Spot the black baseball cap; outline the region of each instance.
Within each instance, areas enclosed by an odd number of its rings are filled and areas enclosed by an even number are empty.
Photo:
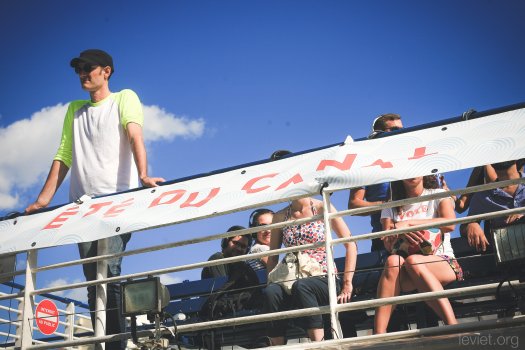
[[[70,66],[74,68],[77,67],[80,62],[84,62],[89,64],[96,65],[103,67],[110,66],[112,75],[114,71],[113,61],[111,56],[106,52],[102,50],[98,49],[88,49],[81,52],[79,57],[73,58],[70,62]]]

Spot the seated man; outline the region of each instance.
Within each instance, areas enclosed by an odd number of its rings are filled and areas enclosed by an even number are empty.
[[[348,204],[348,209],[353,209],[367,207],[381,204],[387,201],[390,183],[382,183],[373,185],[351,189]],[[394,131],[403,128],[401,118],[398,114],[390,113],[380,115],[374,120],[372,126],[372,132],[368,138],[371,139],[381,133]],[[371,233],[378,232],[383,230],[380,220],[381,216],[381,211],[377,211],[370,213],[360,214],[365,216],[370,215],[372,229]],[[379,237],[372,240],[371,251],[379,251],[385,249],[382,241]]]
[[[474,186],[496,181],[497,175],[495,169],[489,164],[483,166],[479,166],[473,169],[470,176],[466,187]],[[462,213],[469,208],[473,193],[469,193],[467,194],[463,194],[457,197],[455,205],[455,209],[457,213]],[[523,178],[523,168],[525,161],[523,158],[516,161],[518,170]]]
[[[244,235],[241,235],[221,239],[221,252],[214,253],[208,260],[209,261],[214,260],[247,254],[252,242],[252,237],[249,233]],[[202,270],[201,279],[221,277],[222,276],[232,276],[232,269],[237,263],[234,264],[225,264],[206,267]],[[245,229],[243,226],[231,226],[227,232],[230,232]],[[244,262],[239,262],[244,266]]]
[[[476,193],[472,198],[470,205],[469,215],[474,215],[521,207],[525,206],[525,184],[518,184],[484,191]],[[477,251],[486,251],[489,245],[489,243],[484,231],[481,227],[479,221],[461,225],[460,230],[461,236],[466,237],[470,246],[475,247]],[[501,181],[520,178],[521,174],[518,171],[516,161],[509,161],[505,162],[491,164],[497,175],[497,181]],[[506,217],[500,217],[490,220],[491,229],[506,226],[522,218],[524,214],[517,214]]]

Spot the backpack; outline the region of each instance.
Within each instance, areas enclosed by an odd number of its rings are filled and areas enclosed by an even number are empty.
[[[210,296],[201,309],[200,316],[208,320],[214,320],[225,317],[231,316],[235,317],[238,311],[256,308],[260,306],[261,294],[261,289],[256,287],[260,284],[257,275],[249,265],[243,262],[237,262],[228,265],[229,271],[228,280],[223,286],[213,293]]]

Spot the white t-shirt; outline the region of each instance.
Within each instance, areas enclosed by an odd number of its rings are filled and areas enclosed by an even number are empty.
[[[257,243],[255,244],[254,244],[250,250],[249,254],[259,253],[267,251],[271,248],[267,245]],[[259,259],[252,259],[247,261],[247,263],[251,266],[254,271],[259,270],[267,268],[266,267],[263,262]]]
[[[132,90],[127,89],[116,93],[112,93],[103,100],[96,103],[86,100],[79,100],[71,102],[65,117],[60,146],[54,159],[62,161],[67,166],[71,168],[70,192],[70,200],[73,201],[85,194],[93,196],[118,192],[138,187],[138,174],[131,148],[126,131],[127,124],[133,122],[142,126],[143,122],[142,106],[138,97]]]
[[[441,198],[423,202],[402,206],[402,211],[398,214],[397,208],[393,208],[383,209],[381,213],[381,219],[386,218],[392,219],[396,222],[399,222],[414,219],[430,219],[439,217],[438,208],[441,201],[446,200],[453,200],[449,197],[445,198]],[[437,250],[435,255],[446,255],[454,258],[454,253],[450,241],[450,233],[448,232],[444,234],[443,243]],[[446,191],[442,189],[424,189],[421,195],[422,196]]]

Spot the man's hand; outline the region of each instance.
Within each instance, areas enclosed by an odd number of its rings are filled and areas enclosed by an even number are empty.
[[[47,206],[37,201],[31,204],[25,209],[25,213],[28,214],[34,212],[38,210],[46,207]]]
[[[485,251],[489,243],[479,223],[473,222],[468,224],[466,230],[466,234],[468,242],[471,247],[475,247],[477,251]]]
[[[141,182],[144,187],[157,187],[158,185],[158,183],[165,182],[165,179],[160,177],[150,177],[146,176],[142,178],[141,177]]]
[[[521,219],[523,216],[523,214],[514,214],[509,216],[505,219],[505,223],[507,224],[510,224],[516,221]]]

